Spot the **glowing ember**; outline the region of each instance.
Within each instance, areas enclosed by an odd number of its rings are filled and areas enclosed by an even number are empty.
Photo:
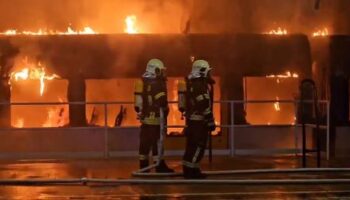
[[[24,126],[24,119],[22,118],[18,118],[16,121],[15,125],[12,127],[19,128],[23,128]]]
[[[265,33],[265,34],[276,35],[287,35],[288,33],[288,31],[287,30],[280,27],[279,26],[276,30],[272,30],[270,31]]]
[[[124,32],[130,34],[137,34],[139,32],[136,26],[137,21],[137,17],[134,15],[130,15],[132,16],[127,16],[125,20],[125,22],[126,28],[125,26]]]
[[[43,95],[45,88],[45,80],[52,80],[56,78],[59,78],[59,76],[55,74],[51,75],[47,75],[45,71],[45,67],[42,67],[41,63],[40,62],[36,65],[26,63],[28,67],[26,67],[20,71],[14,72],[11,73],[11,76],[10,81],[30,80],[39,80],[40,82],[40,89],[39,89],[41,97]]]
[[[292,73],[289,71],[288,71],[284,74],[272,75],[268,75],[265,77],[270,78],[299,78],[299,75],[296,73]]]
[[[322,37],[330,35],[329,34],[329,32],[327,28],[323,28],[325,29],[319,30],[313,33],[313,37]]]
[[[276,102],[274,104],[274,109],[278,112],[281,110],[280,105],[281,104],[277,101],[279,101],[279,97],[276,97]]]
[[[77,31],[70,27],[69,26],[65,32],[49,30],[49,31],[42,29],[37,30],[39,31],[22,31],[20,32],[16,30],[8,30],[4,32],[0,33],[0,35],[14,36],[15,35],[30,35],[34,36],[51,35],[82,35],[99,34],[90,27],[84,27],[84,29],[83,30],[79,30]]]

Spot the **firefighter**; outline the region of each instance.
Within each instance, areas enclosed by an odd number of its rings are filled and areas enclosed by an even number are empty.
[[[139,153],[140,169],[144,168],[149,166],[149,154],[152,149],[153,155],[153,161],[159,161],[156,159],[161,159],[160,164],[156,168],[156,172],[161,173],[170,173],[175,171],[168,167],[163,159],[158,157],[158,153],[157,142],[160,137],[160,108],[163,108],[166,117],[169,111],[167,99],[166,78],[165,73],[165,69],[164,65],[162,61],[158,59],[152,59],[147,63],[146,71],[143,76],[141,80],[137,81],[135,87],[135,110],[141,122]]]
[[[214,82],[210,75],[211,69],[208,62],[204,60],[196,60],[193,64],[191,74],[183,81],[179,81],[178,85],[179,99],[179,109],[185,117],[187,126],[184,131],[186,138],[186,147],[183,159],[183,170],[184,178],[189,179],[198,179],[205,178],[205,175],[201,173],[199,164],[204,155],[204,153],[207,143],[209,133],[215,130],[216,128],[215,122],[212,111],[212,90]]]

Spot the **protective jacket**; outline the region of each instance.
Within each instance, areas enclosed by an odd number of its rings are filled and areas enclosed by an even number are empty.
[[[212,106],[209,84],[206,78],[200,77],[192,79],[185,78],[185,81],[179,81],[178,90],[179,101],[178,105],[180,112],[185,113],[186,120],[196,121],[200,121],[209,120],[213,119]]]
[[[139,115],[142,124],[151,125],[160,125],[160,108],[163,108],[165,112],[165,116],[167,117],[168,109],[166,82],[164,78],[143,78],[142,81],[137,81],[135,89],[135,110]]]

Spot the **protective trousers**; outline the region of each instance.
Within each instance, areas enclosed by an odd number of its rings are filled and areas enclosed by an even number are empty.
[[[189,120],[187,128],[185,130],[186,142],[186,146],[185,153],[183,157],[183,166],[190,168],[198,168],[199,170],[199,163],[202,159],[204,155],[205,150],[208,138],[208,131],[207,124],[203,121],[195,121]]]
[[[140,141],[139,151],[140,161],[144,160],[148,162],[149,158],[149,154],[152,149],[153,156],[157,156],[158,154],[158,149],[157,142],[160,137],[160,126],[158,125],[148,125],[144,124],[142,126],[141,124]]]

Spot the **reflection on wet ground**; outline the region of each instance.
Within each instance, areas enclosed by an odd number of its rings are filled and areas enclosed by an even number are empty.
[[[156,185],[120,185],[90,184],[84,185],[79,184],[75,185],[28,186],[4,186],[0,187],[0,199],[346,199],[350,198],[350,184],[322,184],[274,185],[270,184],[260,185],[236,185],[222,184],[218,185],[178,184]],[[117,158],[106,160],[48,160],[32,161],[28,160],[16,161],[0,161],[0,179],[57,179],[80,178],[85,177],[89,178],[126,179],[132,178],[130,174],[133,170],[137,169],[137,163],[136,159],[128,158]],[[296,168],[300,166],[300,159],[293,156],[282,156],[278,157],[216,157],[211,165],[205,160],[202,166],[207,170],[259,169],[280,168]],[[335,173],[326,172],[321,173],[293,173],[285,174],[281,173],[214,176],[208,178],[217,180],[228,179],[238,180],[245,179],[251,180],[268,179],[311,179],[332,178],[350,179],[350,172]],[[350,162],[346,159],[329,162],[323,161],[323,167],[349,167]],[[170,158],[168,162],[170,166],[181,172],[180,158]],[[315,166],[311,157],[310,167]],[[182,179],[181,177],[165,179]]]

